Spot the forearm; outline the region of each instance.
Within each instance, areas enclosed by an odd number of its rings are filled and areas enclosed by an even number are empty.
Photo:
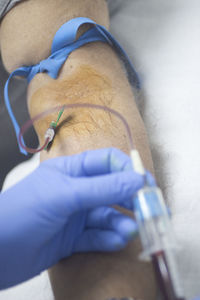
[[[120,112],[126,119],[130,126],[136,147],[140,152],[147,169],[153,170],[151,157],[144,126],[136,106],[132,91],[121,63],[112,49],[107,45],[99,42],[84,46],[70,55],[63,68],[57,80],[53,80],[45,74],[39,74],[31,81],[28,91],[28,106],[32,117],[38,113],[51,107],[66,103],[93,103],[107,106]],[[130,296],[148,300],[155,298],[155,287],[150,266],[139,262],[137,257],[139,252],[138,242],[133,242],[126,250],[113,254],[97,254],[77,255],[56,266],[52,271],[51,276],[55,293],[57,299],[63,299],[64,294],[66,298],[88,300],[104,299],[115,296]],[[62,124],[49,152],[44,152],[40,155],[42,160],[61,155],[68,155],[80,152],[84,150],[114,146],[128,153],[128,146],[124,127],[116,118],[104,112],[84,109],[68,110],[63,117],[68,119]],[[35,50],[31,56],[29,47],[26,48],[18,60],[13,60],[9,65],[9,57],[7,53],[7,65],[9,70],[22,64],[36,63],[48,56],[52,39],[58,27],[76,14],[70,16],[59,18],[55,30],[51,28],[53,33],[48,36],[48,42],[44,44],[38,40],[39,49],[37,55]],[[37,123],[35,128],[42,144],[44,134],[51,121],[56,119],[58,114],[54,114]],[[82,11],[78,12],[83,16],[90,17],[99,23],[105,25],[102,16],[107,14],[104,1],[96,1],[103,6],[99,10],[102,14],[99,20],[95,16],[95,6],[89,15]],[[75,278],[78,282],[79,290],[74,287]],[[78,1],[89,5],[93,2],[89,1]],[[82,272],[78,271],[81,265]],[[36,41],[34,47],[38,46]]]
[[[118,111],[124,116],[130,125],[135,144],[139,150],[147,168],[152,170],[152,164],[145,132],[144,126],[137,109],[132,91],[120,62],[113,51],[109,46],[99,43],[85,46],[71,55],[67,61],[57,82],[50,80],[43,74],[37,76],[32,82],[29,88],[29,108],[32,116],[48,108],[65,103],[91,103],[105,105]],[[56,299],[62,299],[63,295],[76,299],[81,295],[85,294],[82,299],[99,299],[100,294],[103,300],[114,295],[119,296],[129,295],[149,300],[154,298],[155,290],[150,266],[138,262],[138,255],[139,251],[138,242],[133,243],[125,250],[117,254],[92,254],[76,256],[69,259],[53,268],[51,276]],[[72,117],[70,121],[66,122],[60,129],[49,152],[43,152],[41,156],[42,160],[59,155],[77,153],[87,149],[93,149],[114,146],[128,153],[128,147],[125,129],[121,123],[114,117],[106,113],[88,109],[73,109],[66,112],[63,118]],[[44,133],[51,121],[56,119],[56,115],[47,118],[37,124],[36,129],[42,142]],[[80,272],[78,280],[79,290],[75,289],[73,283],[81,264],[84,271]],[[44,84],[41,80],[48,81]],[[115,271],[115,265],[119,271]]]
[[[137,109],[132,91],[127,79],[123,68],[115,53],[108,45],[99,42],[85,46],[71,54],[64,66],[58,80],[54,81],[46,75],[42,74],[37,75],[30,85],[28,97],[31,115],[33,116],[51,107],[64,104],[77,103],[90,103],[108,106],[120,112],[126,119],[130,125],[135,144],[142,154],[146,167],[152,170],[152,166],[143,123]],[[65,153],[69,155],[87,149],[111,146],[117,147],[128,153],[128,146],[126,132],[121,121],[105,112],[81,108],[83,109],[67,110],[63,116],[64,121],[69,116],[71,117],[60,128],[50,151],[42,153],[42,159],[44,159]],[[36,124],[36,128],[42,144],[44,134],[52,119],[56,119],[57,113]]]

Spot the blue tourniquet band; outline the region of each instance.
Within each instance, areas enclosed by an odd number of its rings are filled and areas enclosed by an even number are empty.
[[[8,92],[9,84],[11,79],[15,76],[22,76],[26,78],[29,82],[33,79],[36,74],[41,73],[46,73],[55,80],[58,76],[59,72],[61,68],[67,59],[71,52],[75,50],[88,43],[99,41],[107,43],[111,45],[116,51],[120,57],[123,61],[127,71],[129,80],[132,85],[139,88],[139,80],[137,74],[134,69],[128,57],[125,52],[120,45],[114,38],[106,29],[105,27],[97,24],[95,22],[88,18],[79,17],[79,18],[72,19],[60,27],[55,36],[53,40],[51,51],[51,55],[46,59],[42,61],[38,64],[33,66],[27,66],[21,67],[14,71],[9,77],[6,83],[4,90],[4,94],[5,102],[6,106],[14,127],[19,147],[21,153],[27,155],[27,153],[24,149],[20,147],[18,138],[20,130],[20,128],[12,110],[9,99]],[[76,40],[76,37],[79,27],[84,24],[92,24],[96,26],[89,30]]]

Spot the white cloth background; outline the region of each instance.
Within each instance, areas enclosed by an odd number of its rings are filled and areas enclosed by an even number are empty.
[[[175,230],[181,247],[179,251],[179,264],[186,295],[190,299],[200,293],[200,197],[198,193],[200,162],[200,142],[199,138],[200,122],[200,0],[171,0],[167,1],[161,0],[111,0],[112,10],[111,31],[127,51],[140,75],[144,92],[143,99],[140,104],[140,109],[146,125],[152,150],[153,157],[159,182],[163,189],[172,211]],[[0,300],[33,300],[52,300],[53,298],[46,273],[24,284],[6,291],[0,292]],[[36,166],[38,161],[37,156],[34,162],[29,162],[17,167],[7,178],[5,186],[9,186],[13,180],[19,179],[19,172],[23,177],[23,173]]]

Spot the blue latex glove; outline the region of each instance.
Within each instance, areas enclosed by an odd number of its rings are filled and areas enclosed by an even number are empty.
[[[6,288],[31,278],[56,263],[61,259],[78,252],[95,251],[114,251],[122,249],[133,236],[137,230],[137,226],[132,219],[122,214],[109,206],[117,204],[130,208],[132,195],[143,186],[143,177],[132,171],[131,162],[128,156],[116,149],[111,148],[84,152],[78,155],[56,158],[44,162],[30,175],[0,196],[0,288]]]

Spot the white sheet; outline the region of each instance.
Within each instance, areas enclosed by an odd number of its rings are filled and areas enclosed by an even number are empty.
[[[200,50],[200,0],[173,0],[169,1],[159,0],[113,0],[112,4],[115,11],[112,20],[111,30],[125,48],[132,59],[136,68],[140,73],[144,91],[144,99],[141,103],[141,110],[148,132],[157,174],[173,213],[173,221],[179,242],[183,246],[179,251],[179,262],[186,294],[189,299],[200,294],[200,210],[200,197],[198,193],[200,161],[199,155],[200,151],[199,131],[200,127],[200,62],[199,58]],[[52,300],[47,279],[44,273],[43,277],[39,277],[21,286],[0,293],[0,299],[6,300],[13,299],[17,300],[34,299]],[[11,178],[16,177],[16,170],[7,179],[6,185],[10,184]],[[20,172],[28,168],[30,163],[25,163]]]

